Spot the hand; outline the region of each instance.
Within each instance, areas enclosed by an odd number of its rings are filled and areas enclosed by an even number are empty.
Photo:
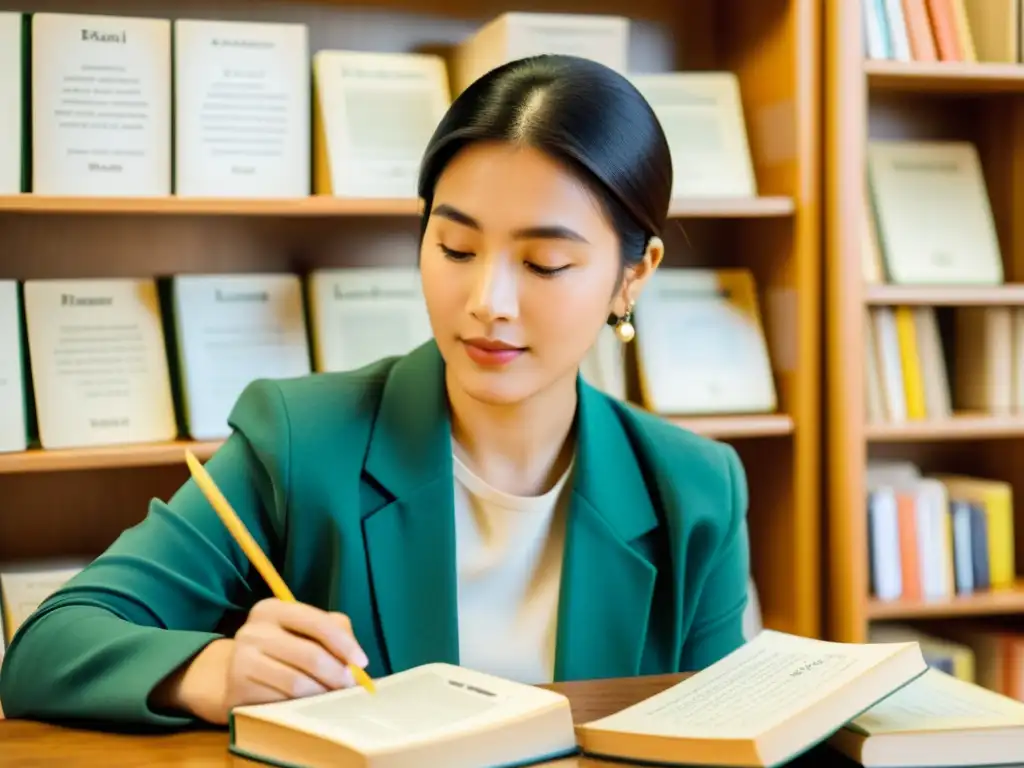
[[[267,599],[256,604],[233,639],[215,641],[204,649],[158,699],[213,723],[225,724],[232,707],[298,698],[356,685],[348,666],[349,662],[365,668],[368,659],[355,639],[347,615],[323,611],[306,604]]]

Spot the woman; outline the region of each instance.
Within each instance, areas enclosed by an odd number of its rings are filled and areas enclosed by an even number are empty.
[[[512,63],[485,75],[454,102],[426,149],[419,190],[425,202],[419,264],[435,341],[357,371],[254,383],[241,395],[230,417],[234,432],[206,467],[296,595],[299,604],[275,601],[195,485],[188,481],[168,503],[153,501],[148,516],[38,610],[18,631],[0,673],[0,697],[9,716],[180,726],[199,721],[223,724],[231,706],[303,696],[353,684],[346,661],[381,676],[427,662],[444,660],[530,683],[700,669],[740,646],[748,576],[747,493],[740,461],[731,448],[686,432],[597,392],[579,379],[578,367],[607,320],[624,342],[632,338],[631,310],[664,255],[661,239],[672,187],[669,149],[653,111],[627,80],[596,62],[550,55]]]

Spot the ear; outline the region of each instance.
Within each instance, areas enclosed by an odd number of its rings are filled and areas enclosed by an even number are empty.
[[[661,263],[664,256],[664,243],[659,237],[652,237],[648,243],[643,257],[640,262],[627,268],[621,285],[614,296],[611,307],[611,312],[619,317],[623,316],[630,307],[637,302],[642,291],[647,282]]]

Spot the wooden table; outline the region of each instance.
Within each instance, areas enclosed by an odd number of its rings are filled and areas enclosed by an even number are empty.
[[[130,735],[102,733],[17,720],[0,720],[0,765],[4,768],[199,768],[255,768],[263,765],[230,754],[227,749],[227,733],[222,730],[201,730],[155,735]],[[611,680],[566,683],[543,686],[561,692],[569,697],[575,722],[580,723],[600,718],[655,694],[684,679],[686,675],[665,675]],[[623,764],[582,757],[571,757],[543,764],[545,768],[623,768]],[[819,750],[802,758],[795,764],[803,768],[820,765],[835,768],[849,764],[836,755]]]

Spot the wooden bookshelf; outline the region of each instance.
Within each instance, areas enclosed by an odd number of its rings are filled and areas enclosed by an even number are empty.
[[[422,201],[411,199],[361,199],[313,195],[303,198],[281,199],[219,199],[176,197],[138,198],[120,198],[58,197],[23,194],[12,196],[0,196],[0,213],[83,214],[122,216],[129,215],[190,216],[299,217],[416,216],[422,212]],[[792,198],[784,196],[750,198],[679,199],[672,202],[669,215],[674,218],[767,218],[793,215],[795,208]]]
[[[820,257],[820,6],[815,0],[633,0],[576,0],[519,4],[493,0],[381,0],[368,3],[217,0],[188,8],[189,17],[294,21],[310,24],[314,49],[323,47],[407,51],[429,48],[440,52],[492,17],[511,10],[576,13],[616,13],[630,17],[642,34],[633,35],[634,60],[646,70],[731,69],[739,78],[759,193],[756,198],[674,200],[666,238],[667,266],[748,267],[757,280],[779,397],[778,413],[670,418],[684,428],[732,443],[749,472],[752,561],[766,626],[816,637],[820,633],[819,548],[821,262]],[[357,200],[315,196],[295,200],[59,198],[26,194],[0,198],[0,278],[117,277],[209,272],[306,271],[315,268],[415,263],[418,253],[418,200]],[[6,502],[0,521],[0,560],[98,554],[125,528],[145,515],[150,498],[168,498],[187,477],[181,453],[186,446],[207,458],[219,445],[182,440],[165,444],[0,455],[0,495]],[[60,8],[69,12],[124,13],[116,3],[71,1]],[[174,5],[165,0],[133,8],[132,13],[174,18]],[[27,0],[26,12],[50,7],[41,0]]]
[[[870,578],[866,469],[872,459],[906,460],[917,464],[924,473],[956,473],[1011,482],[1014,488],[1017,576],[1021,575],[1024,546],[1021,476],[1024,469],[1024,414],[1004,415],[955,411],[951,417],[877,424],[868,420],[864,321],[867,307],[933,306],[944,319],[967,307],[1024,305],[1024,236],[1019,211],[1024,179],[1019,170],[1024,151],[1024,64],[865,60],[861,1],[828,0],[825,12],[825,215],[826,423],[826,521],[825,557],[828,562],[825,608],[827,636],[840,641],[866,641],[873,622],[1024,614],[1024,588],[999,589],[942,600],[878,600],[873,596]],[[871,138],[968,140],[978,148],[1003,256],[1004,286],[872,284],[864,279],[861,235],[866,181],[866,145]],[[953,362],[948,363],[951,388],[955,387]]]

